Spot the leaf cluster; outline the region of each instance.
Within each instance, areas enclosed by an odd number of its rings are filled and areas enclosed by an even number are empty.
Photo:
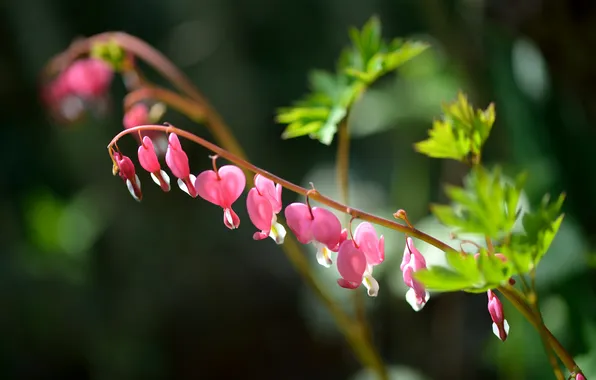
[[[431,210],[440,222],[450,227],[454,227],[458,233],[467,233],[478,234],[494,239],[499,239],[510,234],[519,216],[518,205],[526,179],[525,172],[518,176],[513,184],[506,182],[503,178],[500,167],[496,167],[491,171],[481,166],[475,166],[466,180],[463,187],[452,186],[448,185],[445,189],[447,195],[452,202],[452,205],[432,205]]]
[[[499,286],[508,281],[512,274],[512,267],[509,261],[504,261],[483,249],[477,256],[465,253],[451,251],[446,253],[446,258],[450,267],[434,266],[424,270],[419,271],[414,274],[416,279],[424,284],[426,288],[436,291],[459,291],[461,290],[473,293],[480,293]]]
[[[347,117],[349,109],[358,97],[366,88],[383,75],[395,70],[404,63],[418,55],[428,48],[427,43],[397,39],[387,42],[382,39],[381,30],[381,23],[377,17],[373,17],[359,30],[353,27],[350,31],[351,45],[342,52],[337,64],[336,72],[332,73],[327,71],[315,70],[309,75],[310,93],[293,106],[279,109],[277,114],[276,121],[287,125],[282,135],[285,139],[307,135],[327,145],[331,144],[340,124]]]
[[[428,139],[415,144],[415,149],[419,152],[433,158],[453,159],[459,161],[469,163],[478,163],[480,159],[482,148],[488,138],[495,120],[495,113],[494,104],[490,104],[485,110],[473,108],[464,94],[460,92],[456,101],[449,104],[443,105],[443,116],[441,120],[435,120],[429,134]]]

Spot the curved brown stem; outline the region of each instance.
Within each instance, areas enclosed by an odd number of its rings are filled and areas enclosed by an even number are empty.
[[[121,131],[118,135],[115,136],[109,146],[111,146],[119,139],[126,134],[152,130],[170,133],[174,133],[196,143],[217,154],[221,157],[247,170],[261,175],[279,184],[289,190],[304,196],[308,194],[310,199],[317,201],[331,208],[348,214],[355,219],[360,219],[401,232],[422,240],[444,251],[458,252],[456,250],[445,243],[423,232],[411,227],[405,226],[394,221],[377,216],[358,209],[349,207],[343,204],[321,194],[316,190],[309,190],[277,176],[254,165],[247,161],[212,143],[190,132],[172,126],[152,125],[144,125]]]

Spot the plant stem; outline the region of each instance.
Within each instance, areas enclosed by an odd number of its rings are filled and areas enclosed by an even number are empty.
[[[535,314],[531,307],[526,301],[523,295],[516,289],[510,286],[502,286],[497,289],[524,315],[524,316],[535,328],[538,332],[553,350],[565,366],[570,372],[581,372],[573,358],[544,324],[539,316]]]
[[[349,168],[350,146],[350,138],[348,126],[348,113],[341,122],[338,129],[338,142],[336,160],[336,170],[337,180],[342,202],[349,203]],[[373,342],[373,337],[371,329],[367,319],[364,293],[360,292],[352,292],[352,297],[356,320],[366,338],[370,345],[374,347]],[[383,362],[379,352],[376,350],[373,352],[377,355],[376,362],[380,365],[375,369],[380,377],[386,379],[388,375],[386,367]],[[347,217],[345,223],[349,220]]]
[[[445,252],[457,252],[456,250],[445,243],[427,234],[412,227],[403,225],[391,220],[377,216],[355,208],[350,207],[323,195],[315,190],[307,189],[288,181],[260,168],[220,147],[190,132],[172,126],[154,125],[142,125],[122,131],[113,138],[108,147],[112,147],[116,141],[125,135],[142,131],[159,131],[167,133],[174,133],[180,136],[200,145],[242,168],[267,178],[291,191],[304,196],[308,195],[311,200],[316,201],[341,212],[348,214],[355,219],[359,219],[407,234],[412,237],[420,239],[432,245]]]

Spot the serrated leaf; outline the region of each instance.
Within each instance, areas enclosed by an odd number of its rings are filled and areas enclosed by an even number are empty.
[[[453,124],[448,121],[440,121],[436,120],[433,124],[433,128],[429,132],[429,138],[415,144],[415,149],[419,152],[434,158],[445,158],[454,159],[460,161],[464,161],[469,155],[471,147],[470,141],[465,138],[466,137],[453,128]]]
[[[494,105],[490,104],[486,110],[476,110],[470,105],[466,96],[460,92],[456,101],[442,106],[444,115],[442,121],[433,123],[433,127],[429,132],[429,139],[416,144],[416,150],[430,157],[454,159],[462,162],[475,161],[481,154],[482,148],[488,137],[495,119]]]
[[[420,281],[426,288],[430,290],[446,292],[453,291],[457,291],[471,286],[470,279],[456,272],[440,266],[436,266],[425,270],[418,271],[413,274],[416,280]]]
[[[446,194],[451,201],[452,205],[432,205],[431,210],[440,222],[463,233],[471,233],[480,234],[495,239],[502,238],[512,231],[518,216],[517,210],[522,190],[523,176],[514,184],[509,184],[503,180],[500,168],[496,167],[490,172],[482,167],[475,167],[466,179],[464,187],[446,186]]]

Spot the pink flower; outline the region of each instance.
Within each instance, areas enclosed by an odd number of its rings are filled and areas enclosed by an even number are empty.
[[[284,227],[278,223],[276,215],[281,211],[282,207],[282,197],[281,199],[282,188],[280,184],[276,184],[269,179],[257,174],[254,178],[254,186],[249,192],[247,198],[247,210],[251,221],[259,231],[253,235],[253,239],[260,240],[270,237],[278,244],[283,244],[285,239],[286,231]]]
[[[576,380],[586,380],[585,376],[581,373],[577,373],[575,377]]]
[[[337,260],[337,267],[341,277],[338,281],[338,283],[342,288],[355,289],[359,287],[363,280],[363,276],[367,268],[367,263],[366,256],[362,250],[354,244],[353,240],[345,240],[340,245]]]
[[[493,322],[493,332],[500,340],[505,341],[508,335],[509,331],[509,325],[507,321],[504,317],[503,307],[499,299],[491,290],[487,290],[488,300],[488,310],[490,315]]]
[[[230,229],[234,229],[239,227],[240,221],[238,215],[231,209],[232,205],[239,197],[243,192],[246,182],[245,176],[241,169],[232,165],[226,165],[219,168],[216,173],[214,170],[206,170],[199,174],[194,182],[194,186],[199,196],[208,201],[223,208],[224,212],[224,224]]]
[[[178,181],[177,181],[179,188],[194,198],[198,195],[194,185],[196,178],[194,175],[190,174],[189,161],[186,154],[183,150],[177,135],[173,133],[169,135],[168,142],[169,142],[166,154],[166,163],[174,176],[178,178]]]
[[[91,58],[80,59],[74,62],[62,73],[64,82],[70,92],[84,99],[91,99],[100,97],[106,94],[110,87],[113,76],[113,71],[110,65],[103,60]]]
[[[118,173],[125,183],[130,193],[136,201],[141,201],[142,198],[141,185],[139,178],[136,174],[134,165],[129,157],[125,156],[118,152],[114,152],[113,155],[117,165],[118,169]]]
[[[410,288],[406,294],[406,300],[416,312],[417,311],[421,310],[427,302],[431,294],[429,294],[421,283],[414,279],[413,274],[417,271],[427,268],[426,262],[424,256],[416,249],[412,238],[407,237],[406,241],[406,245],[400,268],[402,271],[404,283]]]
[[[350,244],[346,244],[346,241],[342,242],[339,248],[337,260],[338,271],[342,277],[338,280],[338,284],[344,288],[353,289],[359,287],[362,283],[367,289],[368,295],[374,297],[378,295],[379,285],[372,275],[373,267],[384,261],[384,236],[378,237],[374,228],[369,222],[363,222],[356,228],[353,239]]]
[[[143,168],[151,174],[153,181],[161,187],[164,192],[170,191],[170,179],[166,172],[162,170],[157,157],[152,140],[147,135],[143,139],[141,144],[138,149],[138,156],[140,164]]]
[[[138,126],[150,124],[157,121],[151,118],[150,111],[146,104],[142,103],[136,103],[125,112],[123,119],[123,125],[125,129],[129,129]],[[167,137],[164,133],[156,131],[142,131],[140,134],[141,138],[148,137],[153,141],[156,154],[161,157],[165,154],[168,145],[168,141]],[[135,137],[140,143],[139,134],[134,134]]]
[[[331,211],[317,207],[309,208],[309,206],[303,203],[292,203],[285,208],[285,215],[288,226],[297,238],[300,243],[307,244],[312,242],[317,249],[317,260],[319,264],[329,268],[333,262],[330,256],[330,251],[337,252],[342,241],[346,239],[347,232],[341,230],[341,224],[338,218]]]

